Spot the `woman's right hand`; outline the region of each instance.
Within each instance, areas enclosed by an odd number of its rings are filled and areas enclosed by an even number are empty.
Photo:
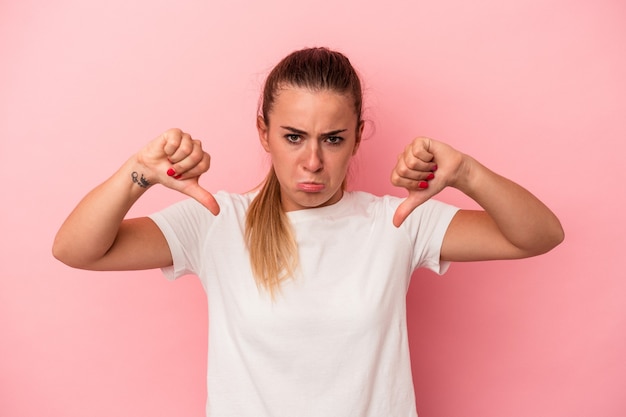
[[[198,182],[199,177],[209,169],[210,156],[202,148],[201,143],[179,129],[170,129],[159,136],[126,161],[112,176],[89,192],[78,204],[65,221],[57,233],[53,246],[53,256],[71,267],[92,270],[132,270],[158,268],[171,265],[173,261],[168,243],[158,226],[148,217],[126,219],[129,210],[150,186],[159,183],[195,199],[215,215],[221,210],[213,195],[200,186]]]
[[[143,180],[133,177],[139,185],[151,185],[158,183],[175,190],[195,199],[215,215],[219,214],[220,208],[212,194],[200,186],[198,182],[199,177],[210,168],[210,155],[202,149],[201,141],[192,138],[189,134],[177,129],[169,129],[160,135],[138,152],[136,156],[138,162],[146,171],[137,174],[143,176]]]

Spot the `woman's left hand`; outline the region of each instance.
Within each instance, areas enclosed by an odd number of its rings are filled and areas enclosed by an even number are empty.
[[[447,187],[454,187],[478,203],[482,210],[459,210],[448,227],[441,249],[441,258],[450,261],[470,261],[494,259],[513,259],[537,255],[548,251],[560,243],[564,237],[563,230],[558,219],[550,209],[523,187],[490,170],[468,155],[460,152],[448,145],[428,138],[417,137],[399,156],[391,177],[392,184],[408,189],[409,195],[397,208],[392,223],[398,228],[414,209]]]
[[[401,203],[394,214],[393,223],[398,228],[413,210],[448,186],[456,187],[459,180],[463,178],[464,160],[464,155],[447,144],[424,137],[418,137],[411,142],[398,157],[397,163],[391,174],[391,181],[393,185],[407,189],[409,193],[408,197]]]

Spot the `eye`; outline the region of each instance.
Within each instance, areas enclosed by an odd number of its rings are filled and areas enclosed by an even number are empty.
[[[328,136],[325,141],[331,145],[339,145],[344,140],[342,137],[338,136]]]
[[[284,136],[286,137],[285,138],[289,143],[296,144],[300,142],[301,142],[301,136],[297,134],[288,134]]]

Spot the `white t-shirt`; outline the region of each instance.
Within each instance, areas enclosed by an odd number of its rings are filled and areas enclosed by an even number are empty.
[[[425,267],[442,274],[449,265],[438,260],[444,234],[457,208],[431,200],[418,207],[398,229],[392,225],[392,217],[402,199],[388,196],[379,197],[363,192],[347,192],[335,205],[287,213],[294,229],[299,251],[300,263],[297,277],[284,281],[275,300],[257,286],[251,271],[244,235],[246,210],[254,196],[222,193],[214,195],[222,208],[217,217],[193,200],[186,200],[151,216],[166,237],[173,256],[173,266],[163,270],[170,280],[186,274],[195,274],[200,278],[208,296],[209,326],[207,417],[415,417],[416,413],[406,326],[406,294],[411,274],[416,268]]]

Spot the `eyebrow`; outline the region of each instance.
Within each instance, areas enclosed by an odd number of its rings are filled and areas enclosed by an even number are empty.
[[[295,134],[303,135],[307,135],[309,134],[305,131],[289,126],[282,126],[280,127],[291,132]],[[347,129],[336,129],[338,130],[334,130],[327,132],[324,133],[320,136],[332,136],[347,131]]]

